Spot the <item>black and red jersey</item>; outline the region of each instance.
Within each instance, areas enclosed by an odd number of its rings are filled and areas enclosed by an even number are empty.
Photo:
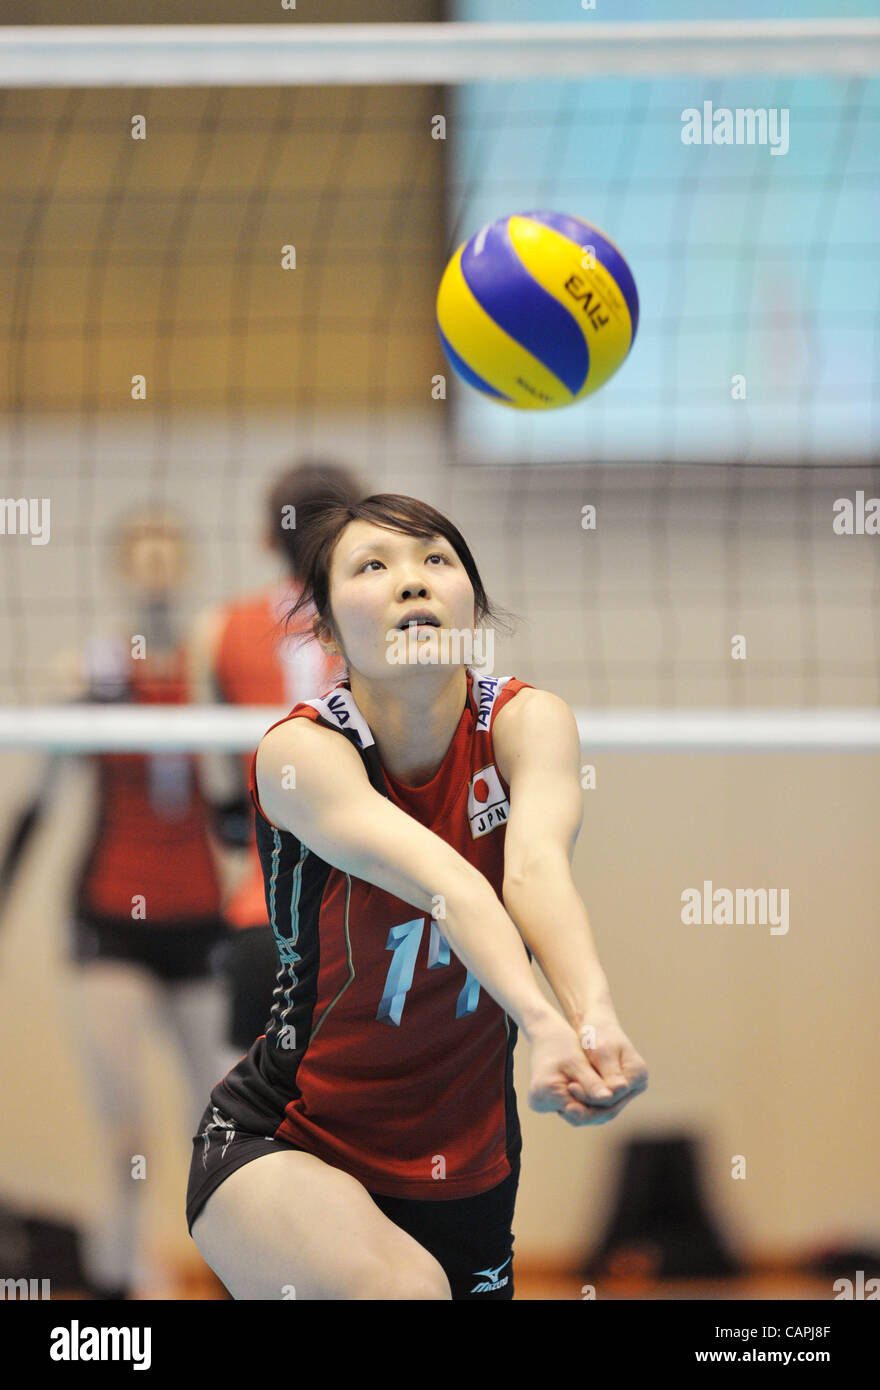
[[[279,955],[278,982],[266,1031],[212,1091],[212,1102],[245,1129],[286,1140],[358,1178],[371,1192],[408,1198],[453,1199],[482,1193],[506,1178],[522,1145],[512,1078],[516,1025],[449,949],[440,921],[376,886],[329,865],[291,833],[271,825],[258,803],[254,756],[249,772],[267,907]],[[440,770],[423,787],[407,787],[382,767],[376,744],[346,680],[321,697],[297,704],[286,718],[306,717],[339,732],[359,751],[372,787],[443,839],[473,864],[501,897],[509,790],[493,761],[492,726],[499,709],[528,684],[513,677],[488,677],[466,667],[467,693],[460,720]]]
[[[207,831],[208,812],[197,781],[195,756],[182,752],[158,751],[150,753],[102,753],[94,755],[98,767],[97,812],[93,829],[74,893],[76,914],[81,920],[113,923],[136,930],[141,920],[148,926],[219,924],[221,917],[221,886]],[[186,703],[185,655],[181,647],[175,650],[169,671],[158,673],[148,662],[133,659],[129,645],[122,638],[95,639],[84,654],[88,694],[92,700],[154,704]]]

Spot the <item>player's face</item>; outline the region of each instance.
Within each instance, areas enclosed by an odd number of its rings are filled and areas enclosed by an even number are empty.
[[[391,531],[359,519],[347,525],[334,549],[330,572],[331,606],[349,665],[363,675],[382,680],[404,669],[441,670],[450,665],[449,655],[458,649],[450,644],[445,664],[440,656],[444,650],[437,630],[421,628],[416,640],[433,644],[438,654],[436,663],[418,662],[405,668],[391,659],[390,652],[400,649],[401,639],[394,634],[406,615],[425,608],[435,615],[443,629],[472,633],[475,621],[474,588],[453,546],[444,537],[422,538]]]
[[[126,552],[124,572],[127,583],[151,597],[170,593],[179,588],[184,578],[187,565],[186,549],[180,538],[174,532],[157,528],[147,528],[131,536]]]

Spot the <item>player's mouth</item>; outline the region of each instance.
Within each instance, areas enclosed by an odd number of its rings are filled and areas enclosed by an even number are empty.
[[[404,630],[410,627],[430,626],[438,629],[441,625],[438,618],[428,610],[416,610],[400,620],[396,626],[398,630]]]

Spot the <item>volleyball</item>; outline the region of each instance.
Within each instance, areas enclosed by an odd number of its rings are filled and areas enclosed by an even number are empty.
[[[447,265],[439,285],[436,307],[438,332],[449,363],[464,381],[493,401],[518,409],[554,409],[576,403],[603,386],[624,362],[636,337],[639,309],[635,279],[621,251],[601,230],[577,216],[541,210],[509,215],[487,225],[459,247]]]

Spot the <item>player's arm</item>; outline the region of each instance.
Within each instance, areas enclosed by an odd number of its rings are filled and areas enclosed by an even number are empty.
[[[543,971],[594,1070],[615,1093],[606,1113],[611,1119],[648,1085],[648,1068],[620,1025],[597,954],[586,909],[571,876],[571,859],[582,820],[582,791],[580,781],[580,742],[576,721],[568,705],[550,692],[526,688],[496,715],[492,746],[508,777],[510,811],[505,833],[505,863],[502,896],[507,909]]]
[[[576,1032],[588,1020],[598,1004],[610,1006],[609,986],[598,957],[586,909],[571,875],[571,860],[583,817],[583,796],[580,779],[580,743],[576,720],[567,703],[549,691],[525,688],[496,715],[492,744],[508,780],[510,809],[505,835],[505,860],[502,898]]]
[[[275,825],[290,832],[319,857],[344,872],[365,880],[429,916],[436,909],[438,924],[451,949],[530,1039],[552,1023],[558,1029],[563,1020],[537,987],[521,938],[489,882],[472,864],[439,837],[372,788],[359,754],[347,739],[304,718],[284,722],[268,732],[258,746],[256,768],[258,797],[265,815]]]
[[[63,764],[63,757],[55,752],[35,754],[35,765],[30,791],[24,803],[13,818],[9,834],[0,856],[0,923],[3,918],[6,905],[14,881],[24,858],[57,790]]]
[[[0,854],[0,921],[3,916],[13,883],[32,842],[41,825],[54,797],[58,795],[58,785],[67,761],[66,755],[50,750],[35,753],[26,793],[12,818],[9,832]],[[50,661],[47,672],[48,684],[54,700],[60,704],[75,704],[90,700],[90,691],[82,654],[74,648],[62,648]]]

